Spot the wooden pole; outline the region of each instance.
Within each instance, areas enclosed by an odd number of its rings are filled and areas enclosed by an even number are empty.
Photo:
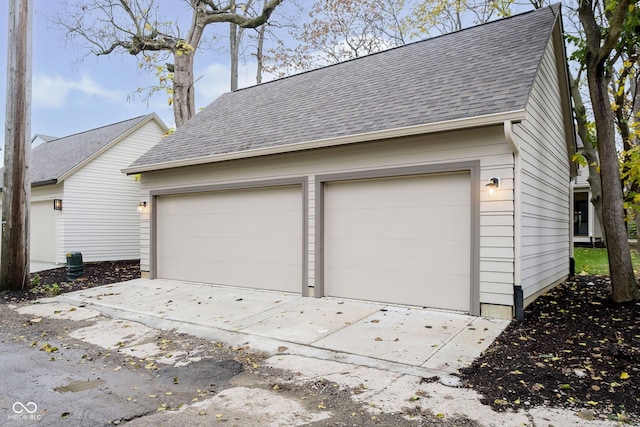
[[[31,187],[29,169],[31,121],[31,80],[32,14],[32,0],[10,0],[9,4],[6,109],[5,134],[5,157],[2,202],[2,237],[0,267],[0,290],[9,290],[26,289],[29,285],[29,267],[30,263],[29,244],[29,218]]]

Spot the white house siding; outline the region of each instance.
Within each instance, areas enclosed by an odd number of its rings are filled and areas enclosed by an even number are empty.
[[[280,178],[306,177],[308,181],[308,286],[314,286],[317,274],[314,262],[314,247],[316,240],[315,217],[316,195],[314,189],[317,175],[422,165],[451,163],[469,161],[480,161],[481,179],[480,224],[480,303],[513,305],[513,265],[514,259],[513,234],[513,155],[505,141],[502,125],[485,128],[434,134],[383,141],[364,143],[307,151],[260,157],[144,173],[142,177],[142,192],[148,200],[151,191],[218,184],[230,184]],[[150,215],[146,212],[142,217],[141,266],[143,271],[150,271]],[[495,176],[500,177],[503,190],[493,197],[485,195],[484,186],[488,179]]]
[[[522,180],[521,187],[521,267],[520,282],[525,298],[566,277],[569,272],[569,233],[572,233],[570,218],[570,171],[566,145],[566,139],[561,100],[561,87],[558,80],[553,44],[550,39],[531,93],[528,108],[528,120],[514,126],[514,139],[521,149]]]
[[[578,174],[574,179],[574,192],[584,191],[588,192],[588,199],[591,199],[590,185],[588,184],[589,172],[588,167],[584,166],[579,166],[578,170]],[[602,231],[600,223],[596,216],[593,205],[589,202],[589,229],[591,236],[598,239],[602,239]],[[574,237],[574,242],[585,242],[590,243],[591,239],[588,237],[580,236],[578,237]]]
[[[67,252],[82,252],[83,260],[88,262],[114,260],[139,259],[140,215],[137,211],[137,206],[140,201],[140,183],[133,178],[120,172],[162,139],[163,131],[155,121],[149,121],[85,165],[65,180],[62,215],[61,219],[65,233],[64,251],[59,256],[59,262],[66,262],[64,257]]]

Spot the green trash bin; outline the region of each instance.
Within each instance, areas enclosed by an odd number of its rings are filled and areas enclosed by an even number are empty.
[[[78,278],[83,276],[84,272],[84,266],[81,252],[69,252],[66,256],[67,261],[66,270],[67,279],[74,280]]]

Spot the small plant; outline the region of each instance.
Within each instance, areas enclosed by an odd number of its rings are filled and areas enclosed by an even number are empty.
[[[39,274],[35,273],[37,274],[34,274],[31,280],[31,286],[32,288],[37,287],[39,286],[40,282],[41,279]]]
[[[49,295],[50,296],[54,296],[60,294],[61,289],[58,283],[53,283],[55,284],[45,286],[45,294]]]
[[[61,290],[60,286],[56,283],[48,285],[40,285],[39,281],[31,287],[30,292],[34,294],[43,294],[49,296],[55,296],[60,294]],[[31,281],[34,283],[34,280]]]

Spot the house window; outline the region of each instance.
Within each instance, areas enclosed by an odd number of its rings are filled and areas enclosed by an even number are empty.
[[[589,207],[588,192],[578,192],[574,194],[574,236],[589,236]]]

